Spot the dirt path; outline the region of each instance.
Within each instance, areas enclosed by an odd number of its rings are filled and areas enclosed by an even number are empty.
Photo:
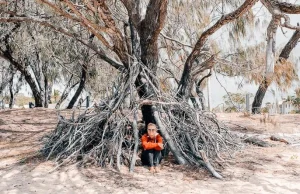
[[[275,193],[300,194],[300,146],[277,143],[275,147],[264,148],[260,148],[253,146],[248,146],[236,153],[222,172],[226,178],[222,181],[210,177],[205,170],[200,170],[182,169],[182,167],[165,164],[161,172],[155,176],[151,175],[144,167],[136,167],[135,174],[129,174],[125,168],[122,174],[110,169],[103,169],[94,167],[82,168],[78,168],[74,165],[55,170],[55,164],[51,161],[45,161],[40,158],[30,158],[40,147],[43,136],[53,129],[57,121],[56,115],[53,110],[39,109],[33,111],[25,110],[20,110],[0,111],[0,175],[1,179],[0,186],[0,193],[92,193],[147,193],[152,194],[195,193],[259,193]],[[299,133],[297,124],[300,120],[300,116],[288,117],[282,118],[282,121],[278,121],[277,131],[272,131],[273,129],[264,130],[264,124],[260,124],[260,118],[243,118],[239,115],[227,114],[223,114],[218,117],[226,122],[234,122],[238,125],[245,124],[249,125],[252,120],[252,128],[247,129],[245,133],[249,133],[254,134],[261,130],[260,134],[268,134],[279,133],[292,136],[295,133]],[[295,144],[299,139],[293,138]]]

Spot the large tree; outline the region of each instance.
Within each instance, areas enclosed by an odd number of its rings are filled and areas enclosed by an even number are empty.
[[[261,111],[261,105],[267,90],[270,85],[274,79],[274,75],[270,75],[269,73],[266,73],[263,78],[262,82],[261,82],[254,98],[254,100],[252,104],[252,112],[253,114],[260,113]],[[276,60],[276,64],[278,68],[275,67],[275,72],[277,68],[278,72],[281,69],[280,66],[287,66],[290,64],[287,61],[289,57],[291,52],[296,46],[300,38],[300,30],[296,30],[293,34],[289,41],[287,42],[285,46],[282,50],[277,61]],[[274,73],[277,74],[277,72]],[[287,85],[284,86],[287,87]]]
[[[77,118],[72,118],[69,122],[65,122],[63,118],[49,139],[43,151],[49,156],[55,155],[59,159],[66,158],[87,160],[91,158],[101,165],[116,164],[118,168],[123,163],[131,159],[131,164],[135,164],[135,158],[138,145],[137,112],[140,107],[146,125],[150,122],[156,123],[176,160],[180,164],[205,165],[217,178],[221,177],[213,168],[207,158],[214,159],[220,157],[218,152],[226,150],[231,146],[235,145],[232,140],[228,140],[227,131],[212,115],[197,111],[188,102],[192,96],[191,92],[199,78],[198,75],[211,68],[218,62],[218,53],[207,52],[206,46],[210,44],[210,37],[227,24],[233,22],[241,17],[253,7],[258,0],[232,1],[204,1],[201,5],[203,10],[209,8],[215,11],[213,4],[219,4],[222,9],[219,19],[206,28],[199,29],[199,36],[191,43],[192,47],[183,62],[183,70],[179,79],[178,88],[167,93],[162,91],[158,76],[160,45],[160,33],[165,38],[173,39],[161,33],[168,21],[168,9],[172,9],[172,3],[167,0],[152,0],[148,1],[134,0],[122,0],[118,1],[106,0],[96,0],[92,1],[82,0],[73,1],[69,0],[56,1],[38,0],[39,4],[35,4],[36,8],[40,10],[38,14],[34,15],[30,12],[16,10],[12,12],[3,12],[0,22],[13,23],[16,27],[20,22],[35,23],[53,30],[84,45],[104,62],[119,70],[119,75],[107,98],[100,102],[95,112],[89,113],[87,112]],[[268,30],[267,61],[268,72],[272,72],[274,61],[274,30],[273,26],[280,26],[295,29],[299,28],[290,24],[288,14],[300,14],[300,6],[292,4],[268,0],[260,0],[273,16],[272,25]],[[128,94],[132,100],[131,113],[124,113],[121,106]],[[80,34],[91,34],[96,39],[92,41]],[[131,145],[135,145],[132,158],[127,155],[131,153]],[[284,19],[285,23],[279,23],[280,19]],[[139,95],[136,98],[135,92]]]

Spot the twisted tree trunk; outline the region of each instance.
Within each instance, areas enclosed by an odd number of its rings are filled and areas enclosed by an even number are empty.
[[[44,101],[43,96],[40,91],[34,79],[27,68],[25,64],[22,64],[16,61],[13,57],[13,51],[11,48],[9,41],[9,39],[12,33],[16,31],[20,28],[20,23],[17,23],[13,29],[3,38],[3,41],[5,45],[5,49],[1,49],[0,56],[1,57],[8,61],[11,65],[19,71],[20,71],[23,76],[30,87],[32,91],[33,96],[35,100],[35,106],[38,107],[43,107],[44,105]]]
[[[12,76],[9,82],[10,82],[9,85],[9,91],[10,95],[9,108],[12,109],[15,101],[15,98],[13,88],[13,81],[14,77],[12,74]]]
[[[23,67],[23,65],[15,61],[9,51],[5,51],[2,56],[5,59],[10,62],[10,64],[14,66],[17,70],[21,72],[21,73],[24,77],[26,81],[30,87],[31,90],[35,101],[35,107],[43,107],[44,105],[44,100],[43,96],[40,91],[35,81],[31,75],[28,69]]]
[[[78,87],[74,95],[69,103],[67,107],[67,109],[72,109],[78,98],[82,92],[85,86],[87,73],[87,65],[83,65],[82,68],[82,70],[80,82]]]
[[[55,108],[57,109],[61,107],[60,106],[63,102],[68,96],[70,92],[78,83],[76,83],[71,86],[71,82],[73,78],[73,76],[72,74],[61,96],[59,100],[56,104]]]
[[[268,81],[266,77],[264,77],[264,79],[262,83],[260,84],[258,89],[254,98],[254,100],[252,104],[252,113],[255,114],[259,114],[263,99],[268,88],[271,82],[269,79]]]
[[[47,108],[48,108],[49,104],[48,95],[49,97],[49,93],[48,86],[49,88],[48,77],[46,76],[44,76],[44,107]]]
[[[269,81],[266,75],[263,80],[260,84],[253,101],[252,106],[252,112],[253,114],[257,114],[261,112],[260,111],[265,94],[272,81],[270,78]],[[288,59],[291,52],[296,46],[300,38],[300,31],[295,31],[293,35],[281,52],[277,61],[277,62],[281,62],[281,60],[286,60]]]
[[[203,32],[199,38],[191,53],[188,57],[185,63],[183,71],[178,88],[178,97],[182,98],[186,100],[190,97],[191,88],[193,84],[193,77],[192,72],[194,64],[197,58],[200,56],[201,52],[210,36],[213,34],[222,27],[227,24],[233,21],[241,16],[246,12],[252,8],[252,6],[259,0],[246,0],[239,8],[232,12],[222,16],[215,24]],[[209,60],[202,63],[197,65],[200,66],[201,71],[199,71],[199,73],[212,68],[211,63],[206,63],[210,61]]]

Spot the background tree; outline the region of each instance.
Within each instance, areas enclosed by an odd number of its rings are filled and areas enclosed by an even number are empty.
[[[295,71],[292,65],[288,60],[289,57],[291,52],[296,46],[299,40],[300,36],[300,30],[296,30],[293,35],[280,53],[279,58],[276,63],[275,70],[275,75],[277,78],[280,77],[279,79],[276,79],[278,83],[282,77],[285,77],[287,82],[285,82],[284,87],[286,88],[288,87],[295,76]],[[252,104],[252,113],[254,114],[256,113],[260,113],[260,109],[266,92],[268,88],[274,79],[274,76],[268,74],[264,76],[262,82],[261,82],[254,98],[254,100]]]
[[[240,111],[245,108],[245,99],[246,95],[241,93],[230,93],[230,91],[227,95],[223,96],[224,104],[225,102],[226,107],[225,111],[230,111],[228,112],[235,111]]]
[[[55,104],[57,102],[57,98],[58,98],[60,94],[59,90],[54,89],[53,94]]]

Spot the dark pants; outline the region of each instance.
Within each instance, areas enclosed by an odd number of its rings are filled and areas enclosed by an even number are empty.
[[[141,160],[143,165],[147,165],[147,166],[151,167],[159,165],[162,159],[161,152],[162,151],[158,151],[153,149],[151,150],[143,150],[142,153]]]

